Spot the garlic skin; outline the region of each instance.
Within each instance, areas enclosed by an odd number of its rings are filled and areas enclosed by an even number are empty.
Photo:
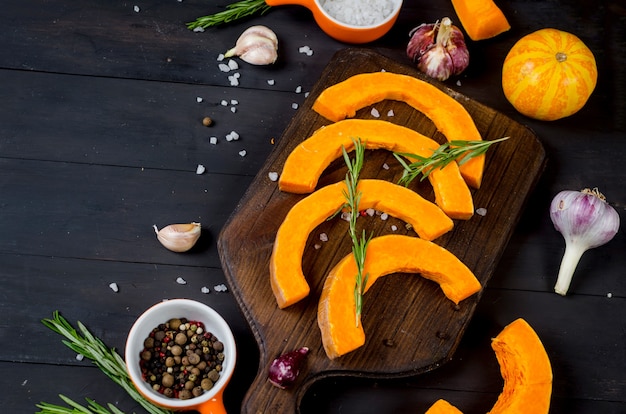
[[[423,24],[413,29],[409,34],[411,38],[407,46],[406,54],[415,63],[420,71],[433,78],[444,81],[453,75],[458,75],[464,71],[469,64],[469,53],[462,33],[458,27],[454,26],[449,18],[445,17],[439,22],[432,24]]]
[[[191,249],[197,242],[201,234],[201,223],[191,222],[193,223],[177,224],[171,224],[159,230],[156,225],[153,225],[154,230],[160,243],[169,250],[176,252],[185,252]]]
[[[255,65],[265,65],[272,64],[277,60],[278,52],[278,39],[276,35],[272,30],[265,26],[257,25],[248,28],[240,35],[234,47],[227,51],[224,55],[226,58],[234,56],[238,56],[245,62]]]
[[[617,234],[620,224],[620,217],[616,210],[607,203],[604,195],[595,188],[578,191],[563,190],[555,196],[551,203],[550,210],[550,217],[556,230],[563,235],[566,245],[565,252],[560,267],[554,291],[563,296],[567,294],[574,272],[579,261],[585,251],[606,244]]]

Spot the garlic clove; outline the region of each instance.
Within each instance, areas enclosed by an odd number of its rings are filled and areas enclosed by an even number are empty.
[[[239,37],[235,46],[227,51],[224,55],[226,57],[238,56],[243,60],[248,63],[256,65],[265,65],[274,63],[277,59],[278,41],[277,37],[272,30],[265,26],[258,25],[247,28]]]
[[[185,252],[191,249],[195,245],[201,234],[201,223],[191,222],[193,223],[175,224],[169,225],[159,230],[156,225],[153,225],[157,238],[163,246],[172,251],[177,252]]]

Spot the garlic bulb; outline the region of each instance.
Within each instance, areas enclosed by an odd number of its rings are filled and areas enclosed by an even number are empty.
[[[265,26],[259,25],[249,27],[243,32],[238,39],[235,46],[225,53],[224,57],[238,56],[246,62],[255,65],[266,65],[274,63],[277,59],[278,41],[276,34],[272,30]]]
[[[567,190],[559,192],[551,202],[550,211],[550,216],[556,230],[560,232],[564,238],[566,245],[555,287],[555,292],[563,296],[567,294],[574,272],[581,257],[585,251],[601,246],[609,242],[617,234],[620,224],[620,217],[616,210],[606,202],[604,195],[596,188],[579,191],[571,191]]]
[[[458,75],[466,69],[469,64],[469,53],[462,33],[458,27],[454,26],[449,18],[445,17],[439,22],[432,24],[423,24],[413,29],[409,34],[411,38],[407,46],[406,55],[412,59],[420,71],[433,78],[444,81],[453,75]]]
[[[156,225],[153,225],[157,238],[163,246],[172,251],[177,252],[184,252],[190,250],[195,245],[201,234],[201,223],[191,222],[193,223],[177,224],[171,224],[159,230]]]

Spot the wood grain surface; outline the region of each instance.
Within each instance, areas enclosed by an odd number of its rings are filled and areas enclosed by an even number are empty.
[[[303,259],[303,269],[311,288],[311,294],[304,300],[284,310],[278,309],[270,287],[268,266],[275,234],[288,210],[304,196],[281,192],[268,177],[269,172],[279,172],[287,156],[294,147],[320,127],[329,123],[310,108],[322,89],[358,73],[384,70],[420,77],[413,69],[401,65],[373,52],[357,49],[346,49],[336,54],[276,145],[268,160],[254,180],[219,236],[218,247],[223,267],[232,290],[259,344],[261,359],[258,374],[250,389],[242,406],[242,412],[294,412],[306,389],[319,378],[337,375],[378,376],[389,377],[415,374],[432,370],[451,358],[482,294],[478,293],[456,306],[443,295],[435,283],[412,275],[394,275],[379,281],[365,296],[363,314],[366,345],[336,360],[329,360],[322,347],[316,314],[321,287],[328,270],[351,249],[346,223],[337,218],[320,225],[310,235]],[[546,158],[542,145],[531,131],[502,115],[449,89],[443,89],[463,104],[471,114],[484,139],[491,140],[510,135],[510,140],[492,147],[488,153],[482,188],[473,192],[475,207],[487,209],[486,216],[476,215],[467,221],[456,221],[454,230],[434,241],[457,255],[476,275],[483,285],[488,282],[518,220],[528,195],[543,170]],[[358,111],[356,118],[372,118],[371,107],[376,108],[384,119],[412,128],[441,142],[445,139],[427,117],[400,101],[384,101]],[[275,356],[306,345],[311,351],[298,383],[292,390],[283,391],[269,384],[266,379],[267,366]],[[367,151],[362,177],[398,181],[402,168],[387,151]],[[375,216],[358,221],[370,234],[379,235],[393,232],[416,235],[393,217],[386,222]],[[336,160],[323,174],[318,187],[342,180],[345,175],[343,160]],[[435,199],[425,180],[410,187],[429,199]],[[319,242],[320,233],[327,233],[328,242]]]

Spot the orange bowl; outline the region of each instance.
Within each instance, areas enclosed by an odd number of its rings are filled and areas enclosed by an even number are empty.
[[[346,43],[359,44],[368,43],[378,39],[387,33],[392,27],[397,19],[402,5],[402,0],[393,0],[394,4],[393,11],[381,21],[373,25],[361,26],[342,22],[331,15],[326,11],[322,5],[325,0],[266,0],[266,4],[270,6],[291,5],[300,5],[309,9],[313,14],[315,20],[318,25],[326,34],[335,39]]]

